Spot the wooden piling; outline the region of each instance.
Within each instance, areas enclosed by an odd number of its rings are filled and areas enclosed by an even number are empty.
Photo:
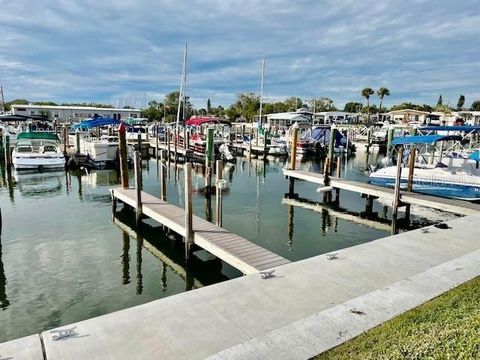
[[[168,127],[166,130],[166,139],[167,153],[167,162],[169,163],[171,158],[170,149],[170,130]]]
[[[166,167],[167,165],[164,158],[164,151],[162,148],[160,151],[160,162],[159,171],[160,191],[160,199],[164,201],[167,201],[166,179]]]
[[[189,262],[191,256],[191,252],[193,243],[193,231],[192,196],[192,172],[191,163],[187,162],[184,167],[185,171],[185,256],[186,262]]]
[[[4,154],[5,164],[7,168],[10,167],[11,163],[11,159],[10,142],[10,136],[7,134],[5,137],[5,150]]]
[[[81,133],[77,132],[75,134],[75,150],[76,154],[80,154],[81,150],[80,152],[80,134]]]
[[[221,184],[222,176],[223,164],[221,160],[217,160],[216,163],[216,225],[220,227],[222,227],[222,189]]]
[[[178,143],[179,133],[178,135],[176,128],[174,131],[174,140],[173,138],[174,146],[174,162],[175,166],[176,166],[178,159],[178,148],[177,150]]]
[[[264,130],[263,139],[264,137],[263,149],[263,153],[264,155],[263,160],[266,160],[267,152],[267,134],[268,132],[266,128],[262,129]]]
[[[392,144],[394,133],[394,128],[390,128],[388,129],[387,138],[387,150],[386,148],[387,155],[387,159],[390,159],[391,152],[392,148]]]
[[[135,150],[134,155],[134,166],[135,180],[136,200],[136,204],[135,208],[136,214],[136,220],[137,224],[139,224],[141,220],[142,212],[142,205],[141,194],[142,188],[141,183],[142,173],[140,152]]]
[[[63,128],[63,153],[65,157],[67,154],[67,144],[68,134],[66,125],[64,125]]]
[[[4,153],[4,144],[3,129],[0,128],[0,158],[2,158],[3,159],[5,154]]]
[[[141,132],[138,132],[137,135],[137,149],[139,152],[141,156],[142,153],[142,141]]]
[[[337,160],[336,177],[339,178],[341,177],[342,159],[342,157],[338,155]],[[340,195],[340,190],[339,188],[335,188],[335,194],[336,192],[335,201],[337,203],[339,203]]]
[[[248,158],[250,162],[252,155],[252,148],[253,142],[252,144],[253,138],[253,126],[250,127],[249,138],[249,154]]]
[[[122,188],[129,188],[128,169],[127,147],[126,140],[126,131],[124,126],[120,126],[118,131],[119,137],[119,148],[120,166],[121,180],[121,184]]]
[[[211,185],[211,170],[214,154],[214,139],[213,141],[214,133],[214,129],[212,128],[208,128],[207,131],[206,152],[205,163],[206,177],[205,181],[206,189],[206,194],[210,195]]]
[[[394,196],[392,206],[392,234],[398,233],[397,224],[398,208],[400,204],[400,193],[401,179],[402,165],[403,151],[405,150],[401,146],[398,151],[396,179],[395,181]]]
[[[296,156],[297,152],[298,134],[298,128],[294,128],[293,131],[292,138],[290,164],[290,169],[292,170],[296,170]]]
[[[413,190],[414,167],[415,163],[416,153],[416,149],[415,147],[411,147],[409,157],[409,170],[407,184],[407,191],[410,192]],[[405,218],[407,222],[408,223],[409,223],[410,217],[411,205],[407,203],[405,213]]]
[[[367,153],[369,152],[371,145],[371,128],[369,128],[371,127],[367,128],[367,144],[366,149],[367,147]]]
[[[328,153],[327,157],[330,159],[329,164],[329,173],[331,173],[331,168],[334,151],[336,134],[337,130],[338,129],[332,128],[330,130],[329,142]]]

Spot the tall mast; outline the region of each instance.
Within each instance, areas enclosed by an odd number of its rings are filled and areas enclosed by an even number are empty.
[[[3,86],[0,86],[0,91],[1,107],[1,113],[3,114],[5,111],[4,99]]]
[[[184,78],[187,76],[185,74],[186,70],[186,66],[187,46],[187,42],[185,45],[182,72],[181,78],[179,95],[177,112],[176,123],[176,131],[178,135],[178,131],[180,116],[180,112],[182,104]]]
[[[184,83],[183,98],[183,120],[186,120],[186,107],[187,95],[186,97],[187,89],[187,65],[188,53],[187,42],[185,45],[184,64],[184,68],[183,79]]]
[[[263,95],[264,77],[265,63],[265,59],[263,59],[261,67],[261,77],[260,96],[260,109],[259,113],[260,117],[259,118],[259,124],[263,126],[262,117],[263,99]]]

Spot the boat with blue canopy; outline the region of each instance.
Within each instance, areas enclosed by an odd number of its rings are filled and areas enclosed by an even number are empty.
[[[406,188],[408,180],[408,161],[409,155],[413,148],[418,149],[426,147],[427,153],[419,152],[414,164],[413,179],[413,191],[431,195],[473,201],[480,200],[480,175],[478,155],[465,158],[454,158],[445,156],[445,150],[454,148],[455,144],[462,140],[462,135],[448,135],[430,134],[396,138],[392,142],[392,147],[405,147],[404,157],[395,161],[402,161],[401,188]],[[371,184],[394,188],[397,173],[396,166],[386,166],[371,173],[369,179]]]

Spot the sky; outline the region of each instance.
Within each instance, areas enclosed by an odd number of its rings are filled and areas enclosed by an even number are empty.
[[[146,100],[163,101],[164,94],[179,90],[184,47],[188,42],[187,93],[195,107],[205,109],[208,97],[213,105],[227,106],[234,102],[237,94],[248,92],[260,93],[261,61],[266,58],[263,94],[265,101],[279,101],[294,95],[306,101],[315,97],[330,97],[340,109],[348,101],[362,101],[360,90],[365,87],[387,87],[391,94],[383,103],[388,106],[406,101],[421,104],[436,104],[441,93],[444,104],[456,106],[459,95],[464,93],[467,107],[480,97],[480,0],[445,1],[441,0],[362,0],[47,0],[0,0],[0,83],[3,87],[6,99],[24,98],[34,101],[109,103],[113,105],[143,107]],[[371,103],[378,103],[378,97],[372,96]]]

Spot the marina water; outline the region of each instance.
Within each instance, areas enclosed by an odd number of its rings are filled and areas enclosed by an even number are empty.
[[[146,220],[138,230],[135,226],[134,214],[120,206],[116,221],[112,219],[110,188],[118,185],[118,175],[114,170],[17,174],[10,175],[2,167],[2,186],[0,190],[0,203],[3,219],[3,230],[0,245],[0,343],[12,339],[130,307],[199,287],[241,276],[240,272],[202,250],[197,253],[191,266],[185,269],[183,244],[152,220]],[[226,165],[223,174],[228,183],[228,188],[223,195],[223,226],[261,246],[290,260],[296,261],[374,240],[389,234],[385,226],[390,218],[390,208],[374,202],[374,210],[385,224],[377,228],[355,223],[333,215],[326,209],[315,211],[281,203],[289,184],[281,172],[287,160],[273,159],[267,161],[238,158],[234,164]],[[208,201],[203,190],[205,181],[201,174],[201,169],[197,169],[193,181],[194,191],[193,208],[196,215],[209,219],[215,219],[215,195]],[[368,176],[365,172],[367,162],[376,164],[382,155],[373,153],[368,160],[364,151],[349,159],[342,172],[347,178],[367,182]],[[183,170],[170,165],[168,176],[168,201],[183,207]],[[155,158],[143,162],[144,190],[158,196],[160,192]],[[358,213],[365,210],[365,201],[358,194],[342,192],[339,207]],[[301,197],[316,202],[322,199],[315,186],[305,182],[296,182],[295,189]],[[311,160],[300,163],[300,168],[320,172],[323,166],[322,160]],[[414,216],[415,226],[423,224],[428,220]]]

